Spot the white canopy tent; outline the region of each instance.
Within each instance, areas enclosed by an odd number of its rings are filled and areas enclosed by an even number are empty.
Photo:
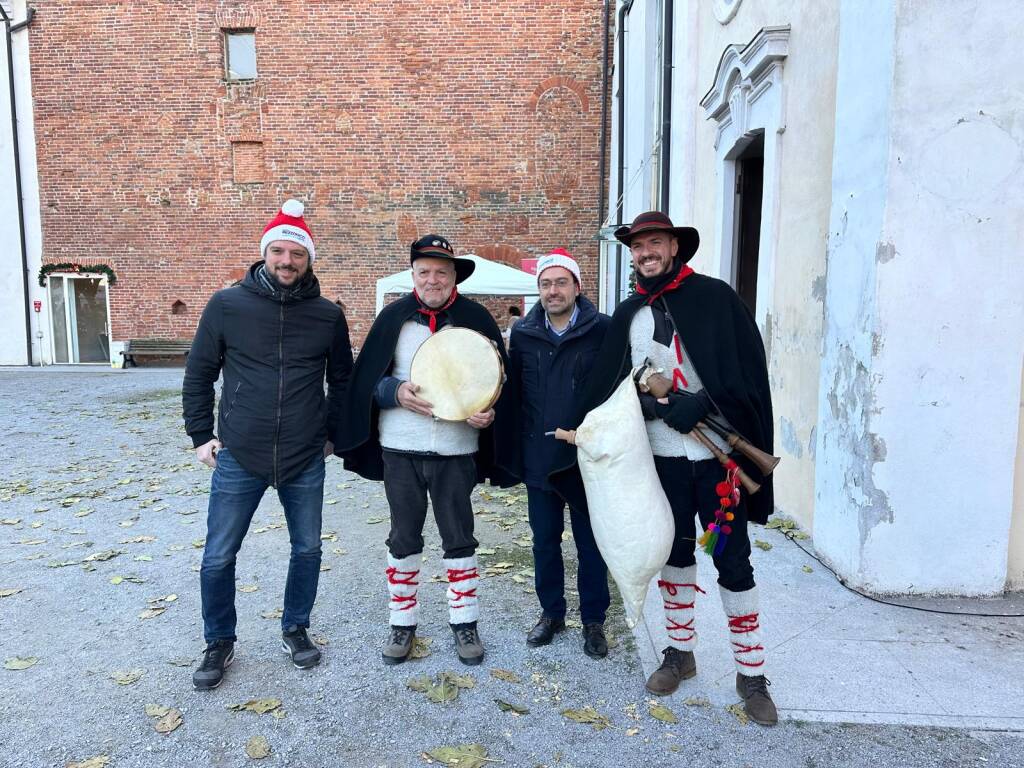
[[[537,296],[537,286],[535,276],[518,269],[474,255],[459,256],[469,259],[476,263],[474,273],[457,287],[459,294],[523,296],[527,297],[527,311]],[[411,269],[406,269],[380,279],[376,282],[376,302],[375,315],[380,313],[384,306],[385,295],[389,293],[411,293],[413,288]]]

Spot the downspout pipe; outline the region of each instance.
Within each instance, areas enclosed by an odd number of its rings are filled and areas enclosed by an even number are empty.
[[[29,306],[30,299],[29,276],[22,180],[20,161],[20,151],[15,87],[12,39],[13,33],[27,27],[32,21],[35,15],[35,8],[28,8],[25,20],[17,24],[12,24],[12,20],[1,5],[0,10],[5,27],[10,104],[12,124],[12,135],[17,203],[23,279],[27,364],[33,365],[31,316]]]
[[[608,94],[609,82],[608,41],[610,21],[610,6],[611,0],[604,0],[603,15],[602,64],[602,101],[600,137],[599,194],[599,208],[598,225],[599,229],[604,226],[605,212],[605,205],[607,193],[605,187],[607,176],[606,172],[608,133],[607,126],[609,92]]]
[[[625,30],[624,23],[625,17],[631,8],[633,2],[625,2],[620,8],[617,15],[618,54],[618,60],[616,64],[618,84],[617,117],[618,132],[617,141],[618,161],[616,208],[616,223],[622,224],[623,218],[624,204],[625,164],[625,63],[626,59],[625,44]],[[622,286],[622,245],[618,243],[617,248],[615,287],[615,306],[619,303]]]
[[[671,165],[672,80],[673,64],[673,34],[674,0],[664,0],[664,36],[662,49],[663,59],[662,89],[661,164],[661,209],[667,216],[669,212]]]

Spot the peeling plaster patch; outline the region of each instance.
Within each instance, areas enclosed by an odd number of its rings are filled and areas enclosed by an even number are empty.
[[[872,356],[877,357],[879,356],[884,346],[884,338],[881,334],[873,333],[872,336]]]
[[[781,439],[783,448],[796,458],[799,459],[803,457],[803,448],[797,436],[796,430],[790,420],[786,418],[781,418],[780,423]]]
[[[877,263],[886,263],[892,260],[896,256],[896,252],[894,244],[885,242],[878,242],[876,249],[876,259]]]
[[[826,275],[822,275],[815,278],[812,283],[811,294],[814,299],[823,302],[825,301],[826,293]]]
[[[772,343],[773,337],[773,320],[771,312],[766,313],[764,335],[764,343],[766,359],[769,369],[771,364]]]
[[[875,403],[875,383],[869,371],[848,345],[844,344],[838,349],[835,376],[828,398],[839,428],[836,438],[844,447],[844,451],[851,459],[844,474],[843,485],[847,496],[858,509],[858,523],[861,546],[865,544],[870,533],[878,524],[893,522],[893,513],[887,494],[875,486],[873,473],[875,464],[885,460],[887,453],[884,439],[870,431],[872,417],[878,413]]]
[[[808,443],[808,452],[809,458],[813,461],[816,457],[816,426],[813,426],[810,432]]]

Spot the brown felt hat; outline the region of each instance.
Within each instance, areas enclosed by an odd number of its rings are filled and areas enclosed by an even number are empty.
[[[689,227],[676,227],[667,215],[659,211],[649,211],[638,215],[629,226],[622,226],[615,230],[614,235],[621,242],[629,246],[633,237],[637,235],[653,231],[667,231],[676,237],[679,244],[679,256],[684,263],[689,261],[695,253],[699,245],[699,234],[695,228]]]

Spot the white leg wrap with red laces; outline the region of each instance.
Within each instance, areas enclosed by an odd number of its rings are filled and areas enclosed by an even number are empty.
[[[419,583],[420,567],[419,569],[420,555],[412,555],[401,559],[395,558],[389,553],[387,559],[388,566],[386,570],[390,599],[389,604],[390,624],[394,626],[416,626],[418,622],[418,610],[417,590]]]
[[[735,664],[738,672],[748,676],[764,675],[765,651],[760,625],[758,590],[756,586],[750,590],[741,592],[732,592],[719,586],[724,610],[726,614]]]
[[[479,616],[479,609],[477,591],[479,584],[479,577],[476,558],[475,554],[468,557],[441,560],[447,570],[448,586],[447,595],[449,608],[450,624],[463,624],[477,621]]]
[[[697,584],[697,565],[682,568],[666,565],[662,569],[658,585],[662,596],[668,636],[670,646],[679,650],[693,652],[697,643],[697,633],[694,625],[696,595],[698,591],[704,593]]]

